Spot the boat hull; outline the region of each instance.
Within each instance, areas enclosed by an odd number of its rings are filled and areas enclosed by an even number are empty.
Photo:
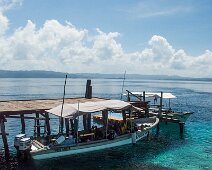
[[[69,146],[63,146],[55,147],[50,149],[45,147],[41,149],[34,151],[30,152],[33,159],[38,160],[54,158],[67,156],[70,155],[74,155],[78,154],[85,153],[102,150],[129,144],[134,144],[140,140],[146,137],[148,133],[150,133],[155,126],[159,123],[159,119],[154,117],[155,118],[150,118],[142,119],[142,120],[149,121],[152,123],[151,127],[148,127],[144,130],[119,136],[118,136],[111,140],[107,139],[106,139],[99,141],[92,141],[85,143],[73,144],[75,145]],[[136,120],[134,121],[140,122],[142,121],[140,120]]]
[[[106,149],[116,147],[124,145],[131,144],[132,142],[132,135],[130,134],[128,134],[121,137],[118,137],[112,140],[107,140],[97,143],[81,145],[72,146],[68,147],[59,148],[42,150],[43,151],[31,152],[31,154],[33,159],[38,160],[53,158],[59,157],[63,157],[65,156],[78,154],[91,152]],[[136,142],[137,142],[143,138],[145,138],[147,134],[150,130],[142,132],[136,132]]]

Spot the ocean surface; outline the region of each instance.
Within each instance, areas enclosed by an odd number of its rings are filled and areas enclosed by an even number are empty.
[[[160,130],[159,138],[155,136],[155,131],[151,135],[151,139],[138,142],[135,146],[129,145],[117,148],[80,155],[42,161],[29,161],[26,163],[20,163],[18,169],[91,169],[114,169],[118,170],[127,169],[200,169],[212,169],[212,82],[202,81],[180,81],[158,80],[125,80],[124,90],[138,91],[171,92],[178,98],[171,100],[171,107],[176,110],[181,111],[191,111],[195,113],[190,116],[185,125],[185,131],[183,139],[180,139],[179,132],[179,128],[177,124],[168,123],[168,125],[162,124]],[[0,100],[38,99],[62,98],[63,92],[64,79],[0,79]],[[93,96],[98,97],[103,97],[113,99],[120,99],[121,96],[123,80],[115,79],[92,79]],[[85,92],[86,79],[68,79],[66,89],[66,97],[83,97]],[[13,144],[13,139],[15,135],[21,132],[20,120],[13,119],[9,119],[6,123],[6,130],[9,134],[8,138],[11,152],[14,156],[16,153]],[[27,136],[33,135],[33,121],[27,121],[26,126]],[[53,133],[57,133],[58,129],[58,119],[52,117],[51,127],[53,128]],[[0,136],[0,150],[4,147]]]

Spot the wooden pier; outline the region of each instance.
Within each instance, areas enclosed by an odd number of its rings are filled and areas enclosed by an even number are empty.
[[[9,148],[7,140],[7,136],[9,135],[5,130],[7,119],[12,118],[16,118],[21,120],[21,132],[19,133],[25,133],[26,126],[25,121],[29,119],[33,119],[35,121],[34,128],[34,136],[38,137],[44,134],[45,132],[47,135],[51,135],[49,119],[50,121],[49,115],[46,111],[63,103],[63,99],[40,99],[38,100],[16,100],[4,101],[0,101],[0,134],[2,137],[2,139],[4,147],[5,158],[7,161],[10,157]],[[92,91],[91,80],[87,80],[86,90],[85,93],[85,97],[77,98],[65,98],[64,101],[65,104],[70,104],[77,103],[101,101],[105,100],[107,99],[92,97]],[[72,124],[71,120],[65,120],[66,129],[66,133],[69,133],[69,123]],[[91,117],[87,117],[86,120],[87,126],[91,126],[90,121]],[[45,125],[41,125],[42,120],[43,121]],[[44,131],[41,131],[41,128],[44,128]]]

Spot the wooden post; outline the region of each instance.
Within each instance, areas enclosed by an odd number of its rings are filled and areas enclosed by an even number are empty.
[[[158,117],[159,115],[159,119],[162,115],[162,106],[163,96],[163,92],[161,92],[160,100],[159,113]]]
[[[74,130],[74,124],[73,119],[70,119],[70,123],[72,131]]]
[[[87,130],[87,115],[85,115],[87,114],[83,115],[83,124],[84,130]]]
[[[122,112],[123,122],[126,123],[126,114],[125,110],[122,110]]]
[[[63,134],[64,124],[64,118],[62,117],[60,117],[60,121],[61,125],[60,123],[61,129],[60,133]]]
[[[88,114],[83,116],[83,121],[84,129],[87,130],[91,128],[91,114],[90,113]],[[86,87],[85,98],[90,99],[92,98],[92,91],[91,80],[87,80]]]
[[[159,135],[160,127],[160,123],[158,123],[157,126],[156,131],[156,135]]]
[[[5,129],[5,124],[3,123],[7,120],[3,117],[5,116],[1,116],[0,119],[0,125],[2,137],[3,142],[4,146],[5,154],[5,159],[8,161],[10,157],[9,149],[8,145],[7,140]]]
[[[143,91],[143,102],[145,102],[145,91]]]
[[[91,99],[92,97],[92,91],[91,80],[87,80],[86,87],[85,98]]]
[[[182,122],[179,122],[180,132],[180,138],[183,138],[184,128],[184,124],[186,123]]]
[[[147,140],[150,140],[150,132],[148,130],[147,135]]]
[[[24,134],[25,134],[25,125],[24,114],[20,114],[21,121],[22,129],[21,133]]]
[[[127,98],[127,102],[130,102],[130,95],[128,90],[127,93],[128,91]]]
[[[36,113],[36,122],[37,132],[37,136],[40,136],[40,126],[39,117],[39,113]]]
[[[91,114],[89,114],[91,113],[87,114],[87,129],[91,129]]]
[[[49,119],[49,115],[46,111],[45,116],[45,121],[47,129],[47,135],[48,137],[51,133]]]
[[[66,134],[68,137],[69,133],[69,119],[67,118],[65,118],[65,122],[66,130]]]
[[[104,125],[105,134],[105,138],[107,138],[108,122],[108,111],[104,110],[103,112],[102,110],[102,117]]]

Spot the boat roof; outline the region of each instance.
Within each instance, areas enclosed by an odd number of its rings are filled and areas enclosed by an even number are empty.
[[[105,100],[103,101],[89,102],[70,104],[64,104],[63,106],[63,110],[62,117],[67,118],[76,118],[76,117],[81,115],[88,114],[105,110],[125,110],[130,108],[131,106],[131,104],[130,103],[119,100]],[[45,111],[47,112],[57,116],[61,116],[61,113],[62,105],[58,105],[58,106],[48,110]]]
[[[161,97],[161,93],[159,92],[145,92],[145,97],[153,97],[156,98],[154,97],[159,98]],[[176,96],[171,93],[163,92],[163,98],[165,99],[169,99],[176,98]],[[133,95],[131,94],[138,96],[143,96],[143,92],[130,92],[133,93],[128,95]],[[128,94],[123,94],[126,95]]]

